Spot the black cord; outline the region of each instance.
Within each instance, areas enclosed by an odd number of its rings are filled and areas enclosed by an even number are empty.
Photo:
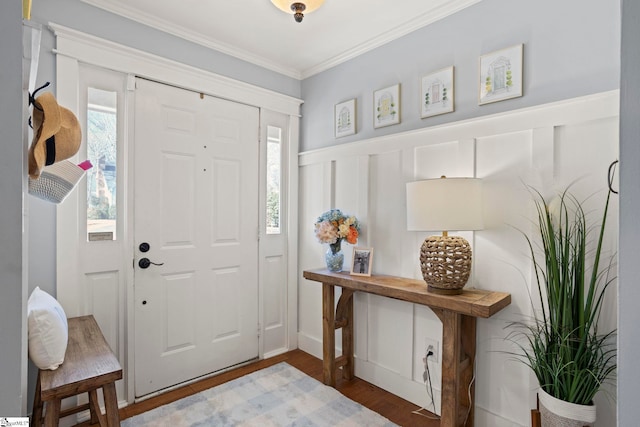
[[[433,352],[430,351],[427,353],[425,367],[427,376],[428,384],[431,400],[431,404],[434,411],[435,413],[435,404],[433,394],[432,383],[430,375],[430,372],[428,364],[428,360],[429,356],[433,355]]]
[[[425,365],[425,370],[423,374],[423,380],[425,383],[425,387],[427,387],[427,392],[430,396],[431,400],[431,407],[434,414],[436,409],[435,404],[433,393],[432,382],[430,377],[430,373],[428,365],[428,358],[433,355],[433,351],[429,350],[423,360]],[[427,415],[421,412],[422,410],[426,410],[425,406],[411,413],[422,416],[431,419],[435,420],[439,420],[440,416],[437,415],[433,416]]]

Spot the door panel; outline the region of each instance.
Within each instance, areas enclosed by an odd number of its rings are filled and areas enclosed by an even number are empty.
[[[135,269],[135,393],[140,396],[258,357],[258,112],[255,108],[140,79],[136,82],[135,175],[135,244],[149,242],[150,250],[144,253],[137,251]],[[137,263],[143,256],[155,263],[146,268],[139,267]]]
[[[162,247],[194,245],[194,228],[196,224],[195,187],[196,160],[194,155],[179,155],[172,153],[162,153],[161,179],[160,186],[162,190],[162,197],[160,214],[160,230],[162,237]]]
[[[289,118],[281,114],[263,110],[261,115],[262,137],[262,156],[261,165],[266,165],[261,175],[262,182],[261,187],[262,205],[260,222],[264,230],[260,242],[260,275],[263,303],[262,323],[264,333],[263,348],[265,357],[281,353],[291,348],[290,333],[298,332],[287,323],[289,309],[297,310],[295,301],[287,301],[288,287],[287,272],[288,264],[287,243],[289,222],[288,199],[288,181],[287,177],[290,172],[285,161],[289,146]]]

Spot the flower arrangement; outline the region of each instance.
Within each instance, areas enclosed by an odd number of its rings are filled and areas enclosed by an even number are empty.
[[[343,238],[350,244],[356,244],[359,234],[360,228],[360,224],[355,216],[348,216],[344,214],[338,209],[332,209],[319,216],[315,224],[315,233],[319,242],[329,244],[333,255],[340,251]]]

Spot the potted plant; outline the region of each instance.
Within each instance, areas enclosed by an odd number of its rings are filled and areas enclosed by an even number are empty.
[[[508,324],[514,329],[509,338],[515,342],[518,349],[514,354],[534,372],[540,384],[539,401],[542,426],[577,426],[592,425],[595,421],[595,406],[592,400],[603,384],[613,379],[616,371],[616,353],[615,330],[600,332],[598,325],[605,293],[615,278],[611,276],[614,271],[612,262],[601,262],[603,241],[611,190],[607,195],[601,222],[599,227],[589,225],[581,203],[566,191],[549,205],[539,192],[535,191],[540,247],[525,234],[534,265],[537,288],[535,297],[541,305],[534,307],[533,321],[518,321]],[[593,233],[598,232],[596,241]]]

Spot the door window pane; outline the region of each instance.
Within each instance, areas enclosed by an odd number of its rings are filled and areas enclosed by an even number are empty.
[[[281,217],[280,215],[281,209],[281,147],[282,129],[277,127],[268,126],[267,131],[267,147],[266,188],[267,192],[266,197],[266,234],[280,234],[281,230]]]
[[[87,173],[87,224],[88,240],[116,240],[117,202],[117,176],[116,172],[117,158],[117,92],[107,91],[89,87],[88,92],[87,125],[87,155],[93,166]]]

